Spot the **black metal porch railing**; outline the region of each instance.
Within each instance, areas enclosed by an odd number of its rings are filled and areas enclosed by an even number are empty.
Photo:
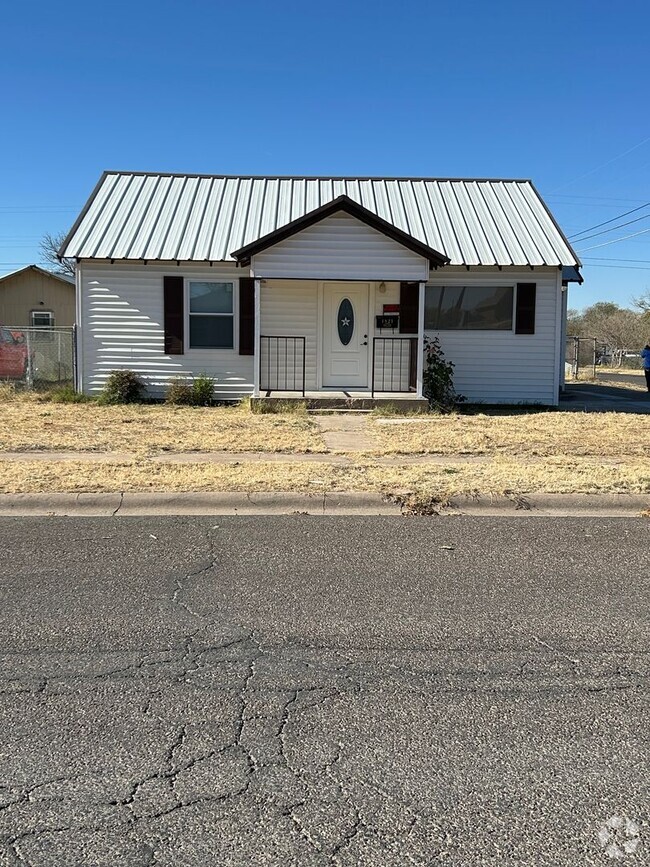
[[[399,392],[403,393],[415,391],[417,386],[417,357],[418,337],[373,337],[372,373],[372,397],[376,392],[395,393]]]
[[[306,370],[306,337],[260,335],[260,390],[269,392],[274,391],[290,391],[301,392],[305,397]]]

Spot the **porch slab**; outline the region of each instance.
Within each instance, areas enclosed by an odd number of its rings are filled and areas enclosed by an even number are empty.
[[[251,405],[262,404],[270,405],[291,402],[298,402],[305,403],[308,410],[370,410],[384,406],[391,406],[400,411],[424,411],[428,409],[428,401],[414,394],[406,393],[398,393],[376,392],[373,397],[370,391],[307,391],[304,396],[298,392],[291,392],[273,391],[251,398]]]

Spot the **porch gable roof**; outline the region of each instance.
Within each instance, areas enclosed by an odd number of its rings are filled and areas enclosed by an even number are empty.
[[[338,212],[346,213],[426,259],[433,269],[449,263],[449,258],[388,222],[345,195],[341,195],[331,201],[311,211],[231,253],[231,257],[240,265],[247,265],[253,256],[269,248]]]

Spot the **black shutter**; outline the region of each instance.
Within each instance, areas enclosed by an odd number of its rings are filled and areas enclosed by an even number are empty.
[[[239,278],[239,355],[254,355],[254,331],[255,323],[254,319],[255,309],[255,280],[252,278]]]
[[[404,334],[417,334],[419,325],[419,282],[402,282],[400,285],[399,331]]]
[[[165,354],[184,354],[184,282],[182,276],[164,276],[164,340]]]
[[[536,297],[536,283],[517,283],[516,301],[515,334],[535,334]]]

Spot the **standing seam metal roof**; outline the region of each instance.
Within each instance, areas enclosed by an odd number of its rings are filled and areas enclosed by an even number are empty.
[[[60,255],[82,259],[193,261],[232,261],[231,253],[344,194],[407,234],[449,257],[451,265],[522,266],[580,266],[579,259],[530,180],[491,180],[414,178],[359,178],[238,177],[105,172],[62,246]]]

